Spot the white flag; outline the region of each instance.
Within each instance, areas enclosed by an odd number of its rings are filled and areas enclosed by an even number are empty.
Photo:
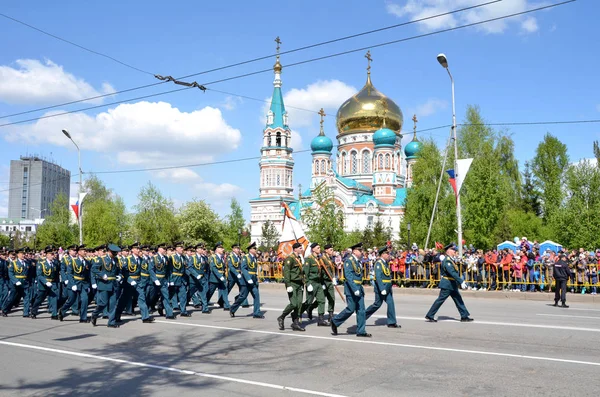
[[[457,195],[459,195],[462,186],[474,158],[469,158],[467,159],[458,159],[456,162],[456,174],[457,172],[456,181]]]

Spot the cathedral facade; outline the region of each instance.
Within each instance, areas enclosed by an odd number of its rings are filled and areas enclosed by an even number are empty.
[[[286,203],[297,219],[301,222],[303,208],[316,206],[312,199],[314,190],[325,186],[332,190],[336,204],[344,211],[346,231],[361,230],[372,226],[378,219],[392,231],[392,238],[398,238],[400,231],[400,222],[404,213],[407,190],[412,184],[412,169],[422,145],[413,134],[413,139],[402,151],[401,140],[404,121],[402,112],[398,105],[375,88],[371,80],[370,54],[366,53],[369,63],[366,82],[363,88],[340,106],[336,116],[337,142],[334,155],[334,145],[323,129],[323,110],[321,110],[321,122],[320,133],[311,142],[312,164],[310,188],[297,197],[293,196],[292,173],[294,163],[290,146],[291,136],[281,90],[281,65],[278,56],[274,69],[274,91],[265,129],[263,131],[263,144],[260,163],[260,194],[258,198],[251,200],[251,232],[253,241],[261,241],[263,223],[270,220],[279,231],[283,224],[283,214],[282,203]],[[416,116],[412,119],[416,124]]]

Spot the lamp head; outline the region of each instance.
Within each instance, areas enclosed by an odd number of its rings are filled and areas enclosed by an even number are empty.
[[[63,129],[62,131],[64,135],[70,139],[72,139],[69,133],[67,133],[69,132]]]
[[[448,67],[448,61],[445,55],[446,54],[441,53],[437,55],[437,59],[441,66],[447,69]]]

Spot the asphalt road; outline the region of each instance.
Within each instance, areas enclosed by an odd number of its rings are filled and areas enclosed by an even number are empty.
[[[283,287],[264,286],[261,291],[266,320],[249,318],[250,309],[239,309],[236,319],[220,309],[207,316],[196,311],[191,318],[159,319],[153,324],[143,324],[138,315],[118,329],[105,328],[106,320],[99,320],[97,328],[69,316],[64,322],[51,321],[46,313],[39,315],[37,320],[23,319],[19,310],[0,320],[0,395],[39,396],[77,395],[102,396],[152,395],[269,396],[317,395],[322,396],[470,396],[597,395],[600,381],[600,304],[573,303],[570,309],[553,308],[548,303],[522,300],[464,298],[475,323],[458,323],[458,312],[449,299],[440,311],[438,324],[426,323],[423,318],[434,298],[430,296],[395,296],[396,310],[401,329],[390,329],[385,326],[385,304],[367,323],[367,331],[374,335],[368,340],[349,334],[332,337],[330,328],[307,324],[307,332],[278,331],[276,318],[287,302]],[[355,320],[353,316],[339,330],[353,332]],[[336,312],[344,308],[338,298]],[[367,304],[373,300],[369,294]]]

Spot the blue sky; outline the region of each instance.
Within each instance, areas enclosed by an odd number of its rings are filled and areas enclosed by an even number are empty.
[[[456,83],[457,116],[461,123],[467,104],[478,104],[487,122],[518,122],[560,120],[600,119],[600,108],[596,19],[600,2],[580,0],[574,3],[508,20],[372,49],[372,77],[374,85],[399,105],[405,116],[404,135],[411,136],[413,113],[419,118],[419,130],[451,123],[450,82],[435,58],[440,51],[447,54]],[[179,1],[176,8],[154,1],[63,2],[59,3],[5,1],[0,12],[149,72],[178,77],[273,53],[275,36],[282,37],[282,51],[480,3],[475,0],[390,1],[285,2],[261,1],[228,3]],[[194,89],[68,115],[0,128],[0,190],[7,189],[9,160],[28,153],[51,157],[76,174],[77,156],[71,143],[59,131],[64,128],[81,144],[84,172],[108,171],[193,164],[258,156],[267,103],[210,91],[204,93]],[[0,55],[0,117],[7,115],[156,82],[153,78],[0,17],[3,46]],[[283,88],[286,105],[315,111],[289,110],[295,150],[307,149],[318,130],[318,109],[326,108],[326,134],[335,139],[335,113],[343,101],[364,85],[366,61],[362,52],[288,68],[288,64],[328,54],[394,40],[533,8],[543,3],[529,0],[505,0],[479,9],[283,56]],[[258,160],[163,171],[98,175],[132,207],[141,186],[151,180],[178,205],[193,198],[206,199],[220,215],[227,213],[231,196],[239,198],[249,216],[248,199],[258,196]],[[600,124],[507,126],[516,144],[516,156],[521,164],[531,158],[544,133],[551,132],[568,145],[571,161],[593,157],[592,142],[600,136]],[[265,73],[208,86],[213,89],[264,100],[271,98],[273,73]],[[180,88],[173,83],[37,113],[0,119],[1,124]],[[195,77],[200,84],[272,67],[275,58]],[[293,184],[310,184],[310,153],[297,153]],[[0,191],[0,216],[6,216],[8,194]],[[440,142],[445,141],[446,130],[436,130],[430,135]]]

